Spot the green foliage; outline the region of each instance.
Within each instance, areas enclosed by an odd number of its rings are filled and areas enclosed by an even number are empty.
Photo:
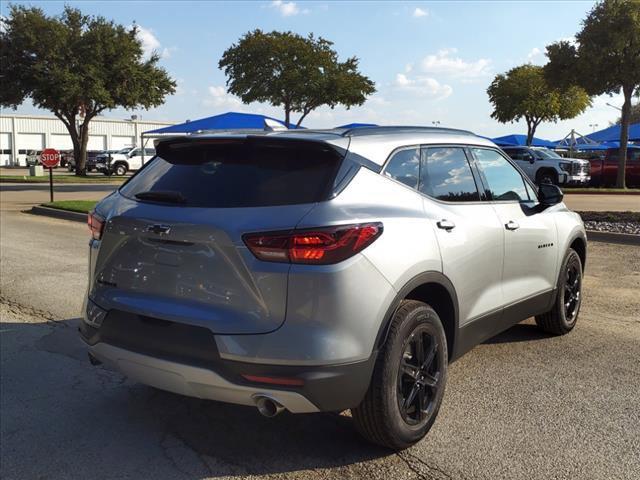
[[[95,208],[97,201],[93,200],[64,200],[60,201],[56,201],[43,204],[43,206],[69,211],[80,213],[87,213]]]
[[[166,95],[175,92],[175,83],[163,68],[157,66],[159,56],[155,53],[145,60],[136,28],[130,29],[103,18],[83,15],[80,10],[66,6],[60,16],[48,16],[39,8],[12,5],[8,19],[1,19],[0,40],[0,60],[2,67],[0,75],[0,105],[7,107],[16,107],[29,98],[35,106],[52,111],[66,126],[72,138],[78,171],[84,171],[89,121],[103,111],[121,107],[127,109],[155,107],[162,104]],[[77,124],[80,109],[85,113],[83,123]]]
[[[636,104],[631,106],[629,117],[629,123],[631,124],[640,123],[640,103],[636,103]],[[616,122],[619,126],[623,120],[620,116]]]
[[[528,132],[527,144],[530,145],[536,129],[541,122],[572,118],[584,111],[590,104],[590,98],[582,88],[572,85],[561,88],[552,88],[546,81],[542,67],[528,64],[513,68],[504,74],[497,75],[487,90],[491,102],[494,108],[491,117],[502,123],[513,122],[524,118],[527,124]]]
[[[289,124],[291,112],[299,112],[301,116],[298,121],[297,126],[313,110],[325,104],[333,108],[339,104],[349,107],[363,104],[367,96],[375,92],[374,82],[358,72],[358,58],[352,57],[343,62],[339,61],[336,51],[332,49],[332,42],[311,35],[305,37],[289,32],[276,32],[265,33],[258,29],[244,35],[237,44],[233,45],[225,51],[219,63],[219,67],[224,70],[227,77],[228,92],[240,97],[244,103],[259,102],[267,102],[275,106],[283,106],[285,113],[285,121]]]
[[[625,171],[628,128],[631,118],[631,99],[640,87],[640,2],[636,0],[605,0],[596,4],[583,22],[583,27],[576,35],[576,44],[560,42],[547,46],[549,62],[545,69],[546,78],[554,85],[561,85],[571,82],[582,86],[591,95],[623,93],[625,101],[622,108],[621,127],[621,152],[618,173],[617,186],[621,188],[625,187]]]

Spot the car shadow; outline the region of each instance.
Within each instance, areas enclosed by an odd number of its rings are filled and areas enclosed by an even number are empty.
[[[505,331],[483,342],[485,344],[497,344],[522,342],[547,339],[554,336],[541,330],[537,325],[528,323],[519,323]]]
[[[326,413],[295,415],[285,412],[275,418],[263,418],[254,407],[238,406],[186,397],[137,384],[102,366],[90,365],[85,347],[77,333],[78,319],[43,323],[2,323],[2,400],[3,406],[1,428],[3,439],[11,441],[10,455],[3,455],[11,472],[23,472],[22,478],[38,476],[42,467],[32,464],[50,458],[68,467],[64,474],[47,470],[47,478],[83,478],[82,468],[102,468],[106,478],[136,477],[135,462],[150,462],[156,478],[175,478],[177,469],[188,478],[279,474],[316,469],[341,468],[391,455],[391,451],[364,442],[356,432],[348,414]],[[128,458],[103,464],[108,459],[121,458],[124,449]]]

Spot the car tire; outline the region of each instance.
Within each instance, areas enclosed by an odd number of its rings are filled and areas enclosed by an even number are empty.
[[[582,299],[581,291],[582,283],[582,263],[579,256],[575,250],[569,249],[564,259],[559,276],[555,302],[551,310],[535,317],[535,321],[540,328],[548,333],[556,335],[563,335],[568,333],[575,327],[578,317]]]
[[[127,172],[128,168],[127,167],[124,163],[117,163],[114,167],[114,174],[118,176],[124,176]]]
[[[370,442],[396,450],[407,448],[421,440],[433,425],[442,401],[446,381],[448,360],[446,336],[439,316],[428,304],[414,300],[405,300],[398,307],[391,322],[387,338],[377,357],[371,382],[364,398],[358,407],[351,409],[356,430]]]

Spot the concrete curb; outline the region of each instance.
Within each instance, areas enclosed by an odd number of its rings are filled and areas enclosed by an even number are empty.
[[[587,230],[587,237],[588,241],[593,241],[611,243],[617,244],[634,245],[640,245],[640,235],[627,234],[623,233],[603,232],[599,231]]]
[[[33,206],[29,212],[29,213],[61,219],[85,223],[87,222],[87,214],[69,211],[53,208],[41,206]]]

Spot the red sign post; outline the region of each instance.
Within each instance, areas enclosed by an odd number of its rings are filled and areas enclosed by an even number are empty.
[[[60,155],[58,151],[54,149],[48,148],[43,150],[40,156],[40,162],[44,167],[49,169],[50,191],[50,201],[53,202],[54,201],[53,192],[53,186],[52,169],[58,165],[60,161]]]

